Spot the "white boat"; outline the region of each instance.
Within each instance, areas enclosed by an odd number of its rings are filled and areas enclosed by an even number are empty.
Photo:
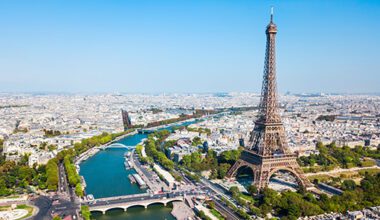
[[[131,169],[131,167],[129,163],[130,162],[126,160],[124,163],[125,167],[127,170]]]

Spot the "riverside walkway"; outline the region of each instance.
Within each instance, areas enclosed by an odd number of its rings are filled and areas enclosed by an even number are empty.
[[[183,202],[175,201],[173,203],[173,209],[171,213],[177,220],[184,220],[191,219],[195,217],[193,210]]]

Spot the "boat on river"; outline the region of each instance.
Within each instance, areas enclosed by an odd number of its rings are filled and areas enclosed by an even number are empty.
[[[131,183],[132,184],[136,183],[136,181],[133,175],[129,174],[128,177]]]
[[[129,158],[125,158],[124,165],[125,165],[125,169],[127,170],[132,169],[132,163],[127,159]]]

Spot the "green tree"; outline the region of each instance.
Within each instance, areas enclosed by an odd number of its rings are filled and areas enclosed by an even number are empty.
[[[240,193],[240,192],[238,188],[239,187],[233,186],[231,187],[230,187],[229,191],[232,195],[234,198],[238,196]]]
[[[254,185],[250,185],[247,187],[247,191],[252,195],[256,194],[258,191],[257,187]]]
[[[218,168],[218,177],[221,179],[223,179],[226,175],[231,166],[231,165],[227,163],[223,163],[219,165]]]
[[[90,220],[91,218],[91,213],[88,206],[81,206],[81,214],[84,220]]]
[[[215,202],[214,201],[210,201],[207,203],[210,209],[215,209]]]
[[[1,178],[0,181],[0,196],[8,196],[11,192],[7,187],[6,183],[4,178]]]
[[[193,138],[192,142],[192,146],[197,146],[202,145],[202,142],[200,137],[197,136]]]
[[[224,163],[228,163],[232,165],[233,164],[239,159],[241,152],[241,150],[228,150],[230,151],[225,151],[221,153],[219,160],[219,162]]]
[[[341,186],[342,189],[345,190],[355,190],[356,186],[356,183],[352,180],[344,180]]]
[[[49,160],[46,166],[46,171],[47,177],[46,184],[48,189],[56,191],[58,187],[59,176],[58,169],[57,161],[56,159],[52,159],[50,160]]]
[[[77,183],[75,187],[75,192],[78,197],[83,197],[84,195],[81,183]]]

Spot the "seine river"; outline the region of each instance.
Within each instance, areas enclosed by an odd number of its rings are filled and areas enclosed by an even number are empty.
[[[116,196],[147,192],[145,190],[141,190],[136,184],[131,184],[128,178],[128,174],[135,173],[135,170],[126,170],[124,166],[124,154],[129,150],[122,148],[112,148],[100,151],[96,154],[80,164],[80,175],[84,177],[87,185],[86,190],[86,194],[93,194],[95,198],[100,198]],[[129,208],[126,212],[117,209],[107,211],[105,215],[96,212],[92,213],[92,218],[99,220],[146,220],[163,219],[172,220],[176,219],[170,213],[172,209],[169,204],[166,208],[162,205],[153,205],[145,209],[141,207],[135,207]],[[144,134],[135,134],[124,138],[119,141],[118,142],[128,146],[135,146],[148,136]],[[194,123],[194,121],[182,123],[181,125],[186,125]]]

